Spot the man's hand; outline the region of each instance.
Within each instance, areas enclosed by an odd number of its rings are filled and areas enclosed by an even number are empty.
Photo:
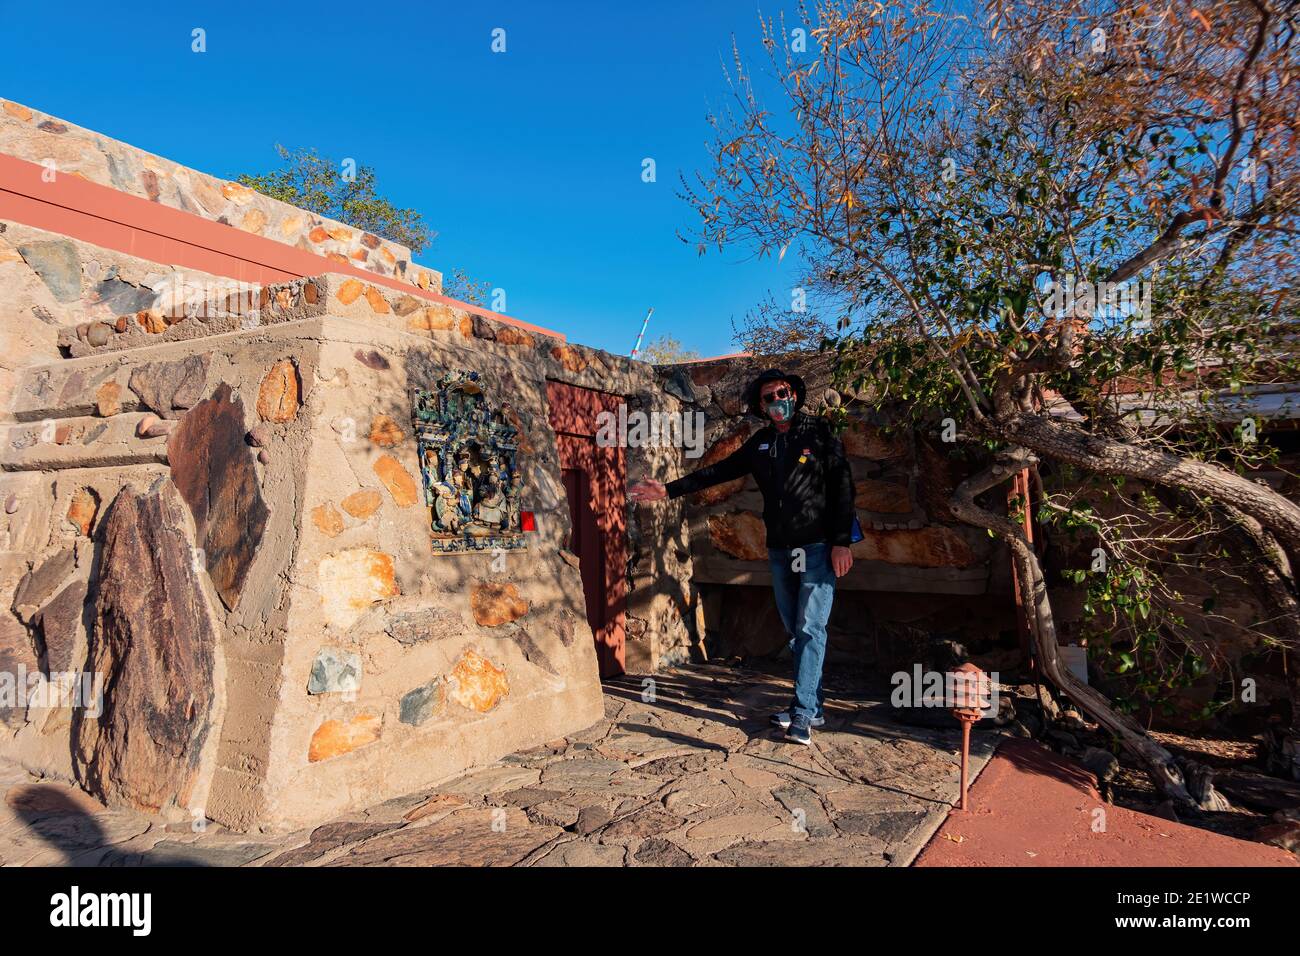
[[[633,502],[644,503],[661,500],[667,498],[667,489],[663,483],[653,479],[646,479],[629,487],[628,496]]]
[[[849,571],[853,563],[853,558],[852,553],[849,547],[841,546],[833,546],[831,552],[831,562],[833,570],[837,578],[842,577]]]

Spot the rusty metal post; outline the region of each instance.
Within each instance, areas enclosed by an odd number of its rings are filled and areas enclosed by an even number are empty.
[[[960,811],[968,810],[967,798],[970,736],[972,725],[980,719],[989,704],[989,681],[987,675],[974,664],[967,662],[957,667],[951,676],[953,681],[952,712],[962,725]]]

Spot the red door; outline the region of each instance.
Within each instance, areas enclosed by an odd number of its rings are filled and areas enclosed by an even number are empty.
[[[597,416],[604,410],[615,414],[622,397],[548,380],[549,422],[557,437],[561,469],[572,521],[571,550],[579,557],[588,621],[594,633],[601,677],[617,676],[625,672],[626,549],[625,530],[626,504],[626,473],[623,447],[598,447],[595,437],[598,429]]]

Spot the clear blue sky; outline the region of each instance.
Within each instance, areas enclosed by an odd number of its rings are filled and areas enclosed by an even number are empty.
[[[380,189],[400,205],[417,208],[440,236],[418,259],[447,273],[455,266],[506,291],[509,314],[565,332],[572,341],[628,353],[647,307],[655,307],[647,339],[666,332],[705,355],[734,351],[731,325],[772,289],[783,300],[795,281],[792,261],[755,260],[746,249],[711,251],[701,258],[674,233],[693,224],[691,208],[677,198],[678,173],[704,167],[708,105],[727,101],[720,56],[729,62],[732,33],[751,56],[759,56],[757,1],[430,3],[129,2],[118,4],[66,0],[56,5],[0,0],[0,94],[214,175],[260,172],[275,166],[274,143],[307,147],[376,168]],[[206,29],[207,53],[191,53],[191,30]],[[491,52],[491,30],[506,29],[507,53]],[[657,161],[657,183],[641,182],[644,157]]]

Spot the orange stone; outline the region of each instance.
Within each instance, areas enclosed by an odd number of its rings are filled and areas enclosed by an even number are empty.
[[[509,689],[506,672],[470,648],[459,660],[449,675],[453,685],[450,696],[452,700],[464,707],[481,713],[489,711],[508,695]]]
[[[263,211],[259,209],[251,209],[243,218],[240,224],[240,228],[245,231],[260,234],[265,227],[268,220],[267,214]]]
[[[528,613],[529,605],[519,594],[517,586],[512,583],[476,583],[471,591],[471,608],[477,623],[483,626],[493,627],[514,621]]]
[[[716,548],[740,560],[759,561],[768,559],[765,528],[761,517],[751,512],[738,512],[728,515],[708,515],[708,528],[711,541]]]
[[[320,243],[325,241],[330,238],[329,234],[324,228],[317,226],[311,230],[308,236],[309,240],[314,243]]]
[[[143,327],[148,333],[157,334],[164,332],[167,327],[167,323],[159,310],[155,309],[141,311],[136,314],[136,319],[139,325]]]
[[[33,114],[31,110],[16,103],[9,101],[4,101],[3,104],[4,111],[22,121],[27,122],[33,118]]]
[[[96,403],[97,411],[100,416],[106,417],[118,414],[120,409],[121,386],[112,379],[103,383],[96,392]]]
[[[373,469],[390,493],[396,505],[403,508],[408,507],[418,501],[418,490],[415,481],[401,463],[388,454],[381,454],[372,465]]]
[[[569,345],[553,346],[550,354],[559,361],[567,371],[576,373],[585,369],[590,363],[587,357],[581,350]]]
[[[532,345],[534,340],[531,334],[526,331],[515,326],[503,323],[496,327],[496,342],[507,345]]]
[[[326,502],[313,509],[311,513],[313,522],[322,533],[329,537],[336,537],[344,530],[344,526],[342,517],[332,503]]]
[[[400,442],[406,437],[403,431],[391,417],[385,414],[379,414],[373,421],[369,436],[372,442],[381,446],[390,447]]]
[[[286,422],[295,420],[300,402],[300,383],[298,369],[291,359],[284,359],[274,364],[260,384],[256,407],[259,415],[263,420],[275,422]]]
[[[337,226],[327,230],[330,237],[340,242],[349,242],[353,237],[352,231],[343,226]]]
[[[222,193],[225,198],[232,201],[238,205],[245,205],[253,198],[254,194],[252,190],[236,182],[226,182],[222,188]]]
[[[356,548],[342,551],[322,558],[318,566],[318,591],[322,599],[322,613],[329,624],[345,632],[369,607],[401,593],[395,578],[393,559],[388,553],[365,548]]]
[[[751,427],[747,424],[742,424],[738,428],[719,438],[701,458],[695,467],[706,467],[724,459],[741,447],[749,436]],[[695,500],[704,505],[717,504],[743,489],[748,478],[742,477],[707,488],[695,493]]]
[[[363,248],[359,248],[351,254],[351,258],[358,261],[364,261],[367,257],[367,251]]]
[[[67,515],[69,522],[75,526],[83,536],[89,536],[99,507],[99,498],[90,488],[80,488],[73,496]]]
[[[870,479],[866,479],[855,482],[855,506],[875,513],[910,513],[913,509],[908,487],[904,484]]]
[[[893,564],[930,568],[945,567],[966,567],[975,563],[975,556],[965,538],[952,529],[942,526],[930,526],[922,529],[874,530],[864,529],[864,539],[852,545],[851,550],[857,559],[884,561]]]
[[[443,304],[436,304],[408,316],[408,329],[412,331],[447,330],[451,329],[458,324],[458,312]]]
[[[344,498],[340,504],[344,511],[359,520],[364,520],[377,511],[382,503],[382,497],[379,492],[372,489],[364,489]]]
[[[379,717],[368,714],[360,714],[345,723],[339,720],[327,720],[318,727],[311,738],[308,755],[309,762],[316,762],[345,754],[379,739],[382,722]]]
[[[281,221],[279,228],[280,234],[284,237],[289,237],[299,232],[302,227],[302,218],[298,216],[290,216]]]
[[[334,252],[330,252],[326,254],[326,258],[339,264],[346,265],[350,265],[349,260],[342,254]]]
[[[382,314],[389,314],[391,310],[386,300],[381,292],[373,286],[367,284],[365,294],[368,303],[373,311]]]
[[[364,286],[359,280],[353,279],[347,279],[340,286],[338,290],[337,297],[342,304],[348,305],[355,301],[362,293]]]

